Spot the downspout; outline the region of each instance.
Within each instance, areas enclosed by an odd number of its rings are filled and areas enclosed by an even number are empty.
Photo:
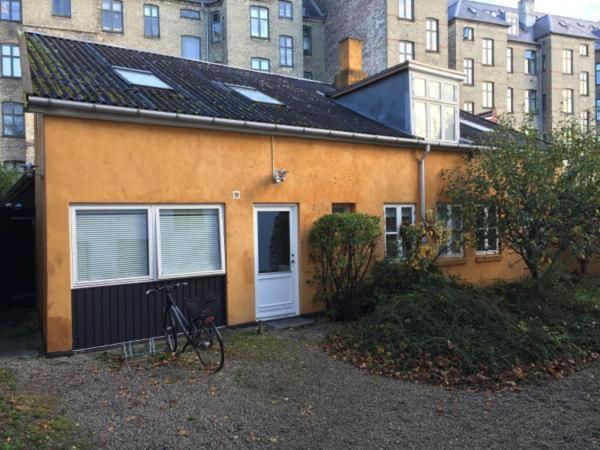
[[[428,143],[425,150],[423,154],[419,160],[419,180],[420,202],[420,208],[421,218],[423,222],[425,220],[426,212],[426,172],[425,161],[431,151],[431,147]]]
[[[206,26],[206,34],[205,38],[206,42],[206,56],[204,59],[205,61],[210,62],[210,31],[209,16],[208,11],[206,7],[206,4],[203,0],[201,3],[201,7],[204,13],[205,22]]]

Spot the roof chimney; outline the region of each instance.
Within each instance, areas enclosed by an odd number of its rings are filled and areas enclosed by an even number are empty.
[[[363,69],[362,65],[363,49],[363,41],[352,37],[348,37],[340,41],[339,46],[339,71],[334,78],[334,85],[339,89],[362,80],[367,77]]]
[[[519,16],[519,22],[520,26],[524,28],[529,29],[533,27],[536,21],[536,17],[534,9],[534,0],[519,0],[518,6]]]

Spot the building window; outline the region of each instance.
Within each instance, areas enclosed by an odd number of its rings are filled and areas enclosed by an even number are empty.
[[[355,204],[353,203],[333,203],[332,206],[332,214],[349,213],[354,213],[356,209]]]
[[[414,43],[409,41],[400,41],[399,44],[399,52],[400,58],[399,62],[401,63],[409,60],[413,60],[415,55],[414,54]]]
[[[399,237],[399,230],[402,225],[410,225],[415,223],[415,205],[386,205],[384,209],[385,215],[385,254],[387,258],[395,259],[404,257],[406,252]]]
[[[399,0],[399,17],[403,19],[407,19],[411,20],[414,18],[413,9],[413,0]]]
[[[20,50],[18,45],[10,44],[2,44],[2,64],[2,77],[19,78],[21,77]]]
[[[181,54],[183,58],[197,60],[201,60],[201,41],[199,37],[191,36],[181,36]]]
[[[590,128],[590,112],[588,111],[582,111],[580,114],[580,123],[583,131],[588,131]]]
[[[482,64],[491,66],[494,65],[494,40],[485,38],[482,41]]]
[[[451,141],[456,141],[457,137],[457,125],[458,121],[457,116],[458,110],[457,99],[457,86],[454,84],[444,83],[440,81],[423,78],[414,76],[412,80],[413,88],[413,134],[422,138]]]
[[[583,56],[589,56],[589,48],[588,44],[580,44],[580,55]]]
[[[600,86],[600,63],[597,63],[595,67],[596,77],[596,85],[599,86]]]
[[[7,170],[16,172],[23,173],[25,169],[24,164],[25,166],[25,161],[19,160],[5,160],[3,163],[3,167]]]
[[[265,58],[264,58],[255,57],[251,58],[251,68],[254,70],[265,72],[270,72],[270,60]]]
[[[159,37],[160,33],[159,26],[159,7],[155,5],[144,5],[144,35],[147,37]]]
[[[509,48],[511,47],[507,48],[507,71],[508,73],[512,73],[513,71],[513,48]]]
[[[580,75],[580,94],[583,96],[588,96],[589,94],[589,73],[587,72],[581,72]]]
[[[0,20],[5,21],[10,21],[21,22],[22,18],[21,9],[21,0],[0,0]]]
[[[494,254],[499,252],[498,223],[498,215],[495,206],[491,206],[489,207],[482,207],[480,208],[476,217],[476,252],[480,254]]]
[[[52,0],[52,14],[56,16],[69,17],[71,16],[71,0]]]
[[[251,24],[251,37],[258,38],[262,38],[266,39],[269,38],[269,12],[268,8],[262,7],[258,7],[254,6],[250,8]]]
[[[460,257],[464,255],[462,239],[462,219],[460,206],[444,203],[439,203],[437,206],[437,220],[445,224],[447,228],[451,231],[451,235],[449,241],[442,247],[441,252],[442,255],[450,257]]]
[[[566,49],[562,51],[562,73],[567,74],[572,74],[573,72],[573,51],[571,50]]]
[[[292,20],[293,18],[293,6],[291,2],[289,1],[280,0],[279,3],[279,18],[287,19]]]
[[[507,22],[510,24],[510,28],[508,28],[508,34],[513,35],[518,35],[519,33],[519,28],[518,19],[516,16],[510,15],[508,16],[507,17]]]
[[[525,94],[524,113],[529,114],[537,114],[537,90],[525,90]]]
[[[439,22],[437,19],[428,18],[426,21],[426,51],[439,52]]]
[[[279,40],[280,54],[280,67],[293,67],[293,38],[289,36],[280,36]]]
[[[72,223],[73,282],[76,287],[125,283],[224,273],[223,230],[222,208],[217,206],[172,206],[145,206],[133,207],[108,206],[104,207],[71,207]]]
[[[181,9],[180,12],[180,17],[183,18],[196,20],[200,20],[201,19],[201,15],[200,11],[188,9]]]
[[[123,2],[120,0],[102,0],[102,8],[101,12],[102,24],[102,28],[104,31],[115,32],[123,32]]]
[[[463,62],[464,73],[465,77],[465,85],[474,85],[474,60],[469,58],[465,58]]]
[[[464,27],[463,30],[463,39],[473,41],[474,39],[474,29],[471,27]]]
[[[571,89],[563,89],[562,92],[562,111],[563,113],[572,114],[573,112],[573,90]]]
[[[310,80],[313,80],[313,76],[312,72],[310,72],[304,71],[303,76],[303,78]]]
[[[303,49],[304,55],[312,55],[312,28],[309,26],[303,26]]]
[[[494,82],[482,82],[482,91],[483,95],[482,108],[494,108]]]
[[[470,101],[465,101],[463,104],[463,110],[469,113],[473,114],[474,112],[474,102]]]
[[[223,38],[222,27],[221,13],[219,11],[215,11],[210,14],[211,20],[211,42],[216,43],[222,42]]]
[[[514,112],[513,103],[513,88],[508,87],[507,90],[506,96],[507,98],[507,111],[508,113],[512,113]]]
[[[536,51],[530,50],[525,50],[525,74],[536,75],[537,73]]]
[[[24,114],[23,103],[6,102],[2,104],[2,113],[3,135],[5,137],[24,137],[25,133],[24,120]]]

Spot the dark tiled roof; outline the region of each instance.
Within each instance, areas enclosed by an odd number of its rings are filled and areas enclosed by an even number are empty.
[[[461,140],[474,143],[478,143],[481,139],[482,135],[485,131],[482,129],[493,130],[497,127],[497,124],[474,114],[462,110],[459,112],[460,118],[460,132]]]
[[[316,18],[323,19],[325,18],[325,14],[323,10],[318,3],[314,0],[302,0],[303,10],[303,16],[306,18]]]
[[[31,95],[39,97],[132,108],[264,123],[399,137],[410,137],[403,132],[390,128],[339,105],[325,94],[335,90],[332,86],[322,83],[290,77],[258,72],[191,60],[28,32],[25,36],[28,50],[32,84]],[[112,70],[113,66],[149,71],[171,86],[174,90],[165,90],[129,85]],[[284,105],[275,105],[253,102],[229,88],[228,84],[255,88],[280,101]]]

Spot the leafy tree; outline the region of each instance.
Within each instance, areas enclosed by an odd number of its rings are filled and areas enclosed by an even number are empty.
[[[589,238],[597,232],[597,227],[591,226],[590,218],[598,217],[599,186],[600,166],[599,162],[600,146],[593,131],[585,131],[573,121],[564,121],[543,141],[539,139],[537,129],[530,123],[524,123],[515,131],[514,123],[502,120],[496,130],[486,134],[482,142],[483,149],[468,156],[464,167],[446,171],[444,177],[447,183],[447,193],[454,203],[461,205],[465,231],[473,235],[477,228],[477,221],[483,207],[496,212],[498,236],[502,245],[512,250],[522,258],[532,277],[538,278],[555,267],[561,254],[577,245],[586,248],[583,252],[588,259],[591,248],[585,242],[597,242]]]
[[[310,258],[314,265],[314,280],[316,287],[316,300],[325,302],[328,313],[333,320],[344,320],[357,316],[361,311],[361,300],[367,274],[374,259],[381,235],[380,217],[357,213],[327,214],[316,221],[309,235]]]
[[[16,170],[8,169],[4,167],[0,163],[0,200],[3,198],[10,188],[16,182],[20,175]]]

